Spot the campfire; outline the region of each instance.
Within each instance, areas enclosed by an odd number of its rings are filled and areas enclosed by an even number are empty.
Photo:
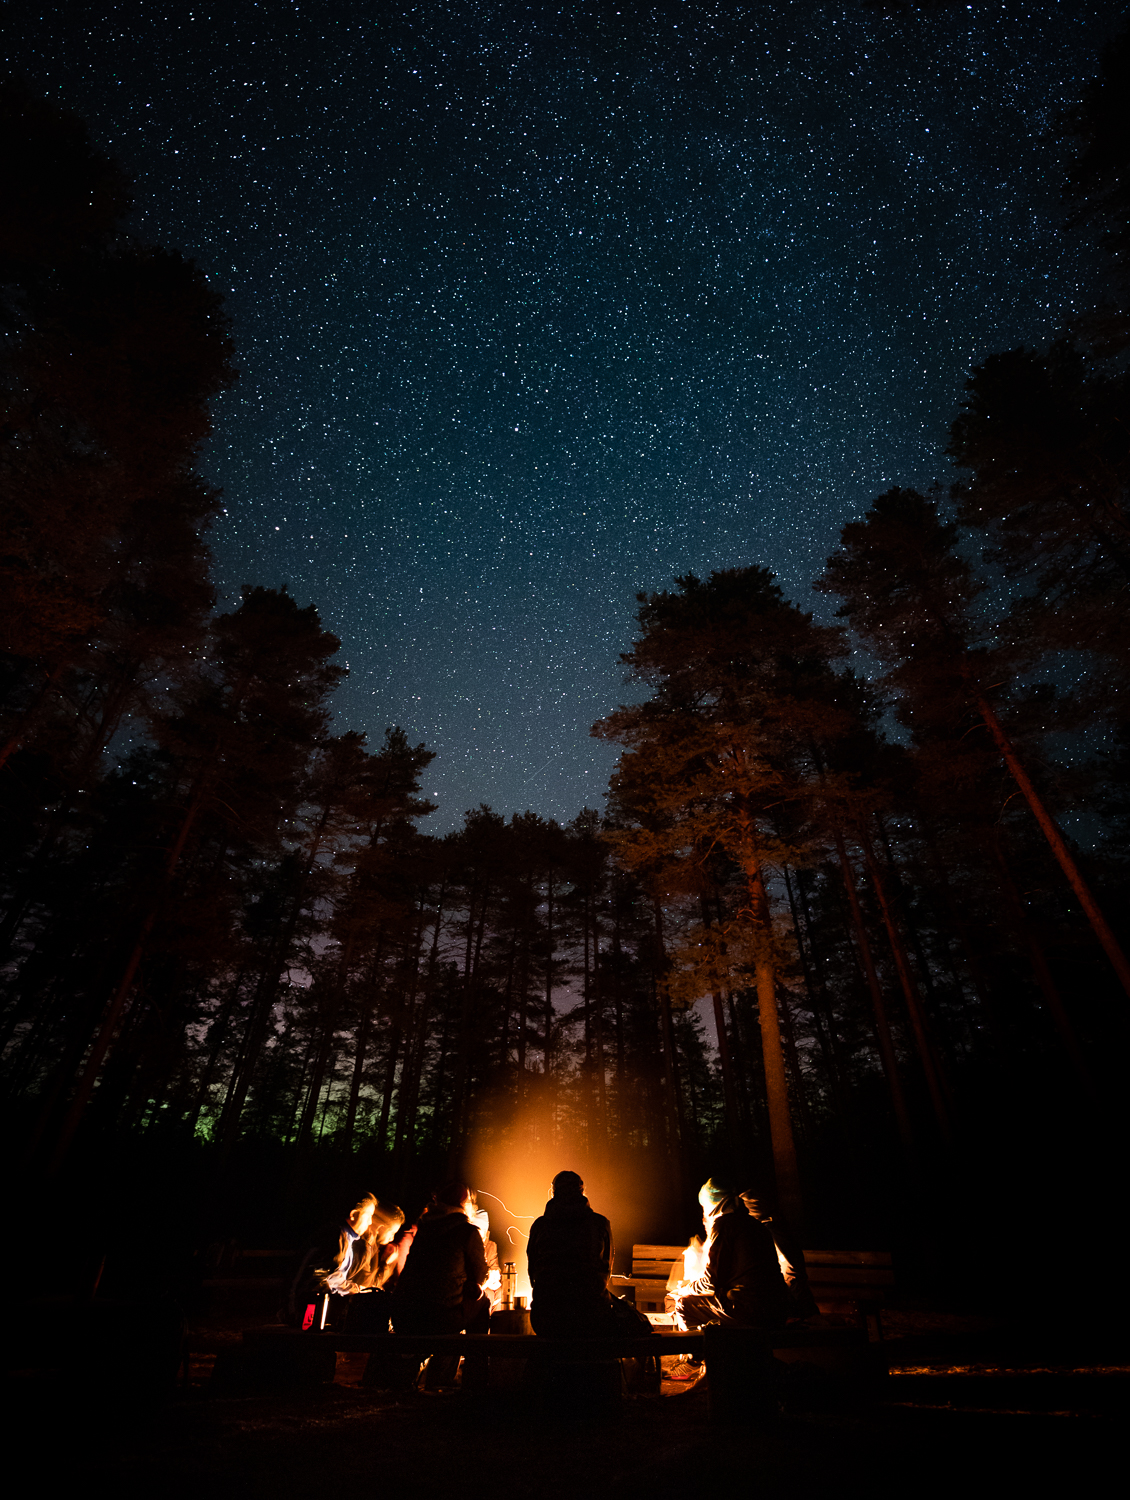
[[[692,1281],[703,1275],[706,1269],[707,1261],[707,1248],[705,1243],[698,1235],[691,1238],[683,1253],[681,1280]],[[676,1280],[680,1279],[676,1274]]]

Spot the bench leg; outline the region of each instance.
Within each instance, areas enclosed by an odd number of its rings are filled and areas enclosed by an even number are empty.
[[[661,1369],[658,1355],[625,1358],[621,1362],[625,1388],[630,1395],[659,1395],[661,1388]]]
[[[487,1355],[475,1354],[465,1356],[462,1363],[461,1382],[464,1395],[481,1395],[487,1390],[489,1379],[489,1364]]]

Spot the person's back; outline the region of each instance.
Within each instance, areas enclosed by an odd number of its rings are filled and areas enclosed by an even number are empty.
[[[607,1288],[614,1253],[609,1219],[593,1211],[583,1193],[583,1183],[576,1173],[562,1172],[553,1179],[553,1197],[547,1202],[544,1215],[533,1223],[526,1252],[532,1288],[531,1322],[535,1332],[547,1336],[590,1335],[604,1330],[610,1316],[611,1299]]]
[[[749,1326],[775,1327],[784,1323],[787,1313],[787,1292],[781,1272],[771,1231],[764,1225],[744,1214],[732,1212],[716,1220],[708,1255],[708,1268],[716,1293],[735,1322]]]
[[[423,1334],[467,1331],[486,1332],[490,1304],[481,1293],[488,1274],[481,1236],[466,1214],[465,1205],[471,1191],[463,1183],[452,1183],[437,1191],[436,1200],[421,1219],[393,1292],[392,1319],[396,1332]]]
[[[399,1302],[420,1307],[453,1309],[462,1305],[468,1281],[477,1284],[487,1276],[481,1236],[460,1210],[443,1205],[432,1209],[420,1220],[411,1250],[396,1286],[395,1294]]]
[[[771,1234],[776,1249],[779,1267],[786,1286],[789,1316],[790,1320],[806,1318],[818,1314],[819,1308],[810,1287],[803,1250],[797,1237],[783,1217],[778,1214],[771,1214],[757,1190],[751,1187],[741,1192],[740,1196],[750,1218],[760,1223]]]

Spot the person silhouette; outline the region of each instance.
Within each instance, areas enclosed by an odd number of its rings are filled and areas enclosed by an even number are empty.
[[[532,1223],[527,1249],[527,1260],[532,1289],[531,1324],[536,1334],[549,1337],[586,1337],[612,1332],[612,1301],[608,1286],[614,1254],[610,1221],[590,1208],[580,1175],[572,1171],[560,1171],[553,1179],[544,1214]]]

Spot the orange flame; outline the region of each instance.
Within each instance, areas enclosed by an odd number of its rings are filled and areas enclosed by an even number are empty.
[[[703,1275],[706,1271],[707,1259],[707,1249],[705,1244],[699,1244],[692,1240],[683,1253],[683,1276],[685,1280],[692,1281]]]

